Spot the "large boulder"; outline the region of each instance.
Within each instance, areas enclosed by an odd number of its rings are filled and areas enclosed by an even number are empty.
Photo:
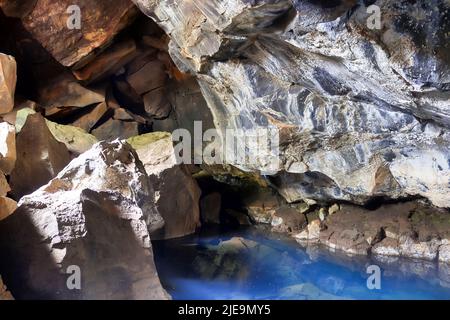
[[[10,288],[19,299],[39,298],[62,299],[164,299],[168,297],[159,280],[154,263],[149,232],[162,227],[163,222],[154,205],[154,193],[143,167],[136,154],[128,144],[115,141],[98,143],[92,149],[75,159],[51,181],[32,194],[22,198],[17,211],[0,223],[0,269]],[[80,287],[77,287],[77,279],[72,277],[80,276]]]
[[[242,169],[269,172],[273,184],[288,201],[295,202],[305,198],[329,202],[335,199],[364,203],[375,197],[399,198],[410,196],[425,196],[437,206],[450,207],[449,187],[450,167],[449,140],[450,114],[448,109],[450,74],[447,35],[449,31],[448,16],[449,4],[446,0],[396,1],[378,0],[369,2],[381,8],[381,28],[373,29],[368,23],[372,15],[361,1],[297,1],[283,0],[243,1],[134,0],[141,10],[155,20],[170,37],[169,52],[180,70],[195,74],[222,137],[226,136],[227,129],[252,131],[260,128],[279,132],[279,157],[272,159],[262,152],[264,144],[245,144],[245,154],[259,161],[229,163]]]
[[[157,132],[134,137],[127,140],[136,151],[144,165],[147,173],[151,182],[158,194],[156,202],[157,207],[165,222],[164,228],[152,234],[152,239],[167,239],[181,237],[195,232],[200,225],[200,214],[199,203],[201,191],[197,183],[190,173],[187,167],[183,164],[178,164],[176,159],[172,140],[172,136],[168,133]]]
[[[13,109],[14,105],[14,97],[16,85],[17,77],[17,68],[15,59],[11,56],[0,53],[0,114],[8,113]]]
[[[47,126],[46,120],[38,113],[27,116],[25,124],[17,135],[16,146],[18,156],[16,162],[15,167],[11,174],[11,184],[12,192],[17,199],[34,191],[48,182],[60,172],[70,161],[70,155],[66,146],[62,143],[57,141]]]
[[[86,0],[65,0],[56,2],[49,0],[28,1],[27,5],[13,7],[12,1],[2,1],[1,7],[6,8],[6,14],[21,17],[24,28],[59,62],[64,66],[85,65],[93,55],[108,44],[117,33],[130,23],[135,14],[135,8],[131,1],[102,0],[93,2]]]

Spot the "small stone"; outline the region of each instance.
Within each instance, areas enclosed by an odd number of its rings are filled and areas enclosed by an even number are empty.
[[[160,88],[164,86],[168,77],[165,70],[163,63],[158,60],[153,60],[148,63],[136,72],[132,74],[127,77],[127,81],[130,85],[139,95],[143,95],[153,90]]]
[[[320,221],[323,221],[321,222],[325,221],[326,217],[326,213],[325,208],[320,208],[319,211],[319,217]]]
[[[11,189],[6,179],[5,175],[1,172],[0,173],[0,196],[6,196],[7,194]]]
[[[398,241],[392,238],[385,238],[380,242],[374,245],[371,250],[372,253],[378,255],[391,256],[396,257],[400,256],[399,244]]]
[[[15,59],[11,56],[0,53],[0,114],[4,114],[9,112],[13,109],[14,105],[14,97],[16,85],[17,77],[17,68]]]
[[[302,229],[307,225],[306,217],[302,214],[298,212],[295,208],[287,207],[281,207],[275,211],[274,216],[272,220],[272,231],[278,232],[293,233],[299,232]]]
[[[328,215],[332,215],[340,210],[340,208],[338,204],[334,204],[330,207],[329,207],[328,211]]]
[[[148,115],[153,116],[157,119],[161,119],[167,117],[172,109],[171,105],[166,96],[165,88],[158,88],[146,93],[143,97],[145,110]]]
[[[450,263],[450,244],[444,244],[439,247],[439,261],[442,262],[446,263]]]

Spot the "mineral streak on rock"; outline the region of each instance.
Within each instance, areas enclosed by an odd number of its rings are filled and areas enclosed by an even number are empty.
[[[231,129],[278,128],[281,139],[281,165],[278,174],[272,178],[280,193],[291,202],[306,198],[328,201],[335,199],[364,203],[374,197],[398,198],[412,196],[427,197],[435,206],[450,207],[450,138],[448,130],[450,124],[449,99],[450,67],[448,51],[449,3],[443,0],[423,1],[371,1],[381,9],[382,30],[369,30],[367,7],[360,1],[242,1],[133,0],[141,10],[155,20],[170,36],[169,52],[180,69],[196,75],[219,130]],[[240,167],[246,170],[265,170],[263,163],[245,164]]]

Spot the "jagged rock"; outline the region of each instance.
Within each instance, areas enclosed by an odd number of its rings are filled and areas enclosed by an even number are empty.
[[[143,97],[144,104],[146,113],[151,116],[153,116],[158,119],[164,118],[168,116],[171,110],[171,105],[167,98],[166,90],[163,86],[163,88],[158,88],[146,93]]]
[[[381,8],[381,29],[369,29],[366,3],[353,1],[335,2],[326,5],[318,2],[281,0],[252,2],[239,0],[229,3],[222,0],[200,1],[177,0],[173,1],[134,0],[144,13],[152,17],[170,36],[169,53],[181,71],[196,74],[203,94],[213,115],[215,124],[225,137],[225,129],[272,129],[280,133],[280,162],[273,161],[265,154],[260,161],[248,163],[231,163],[245,170],[280,172],[273,179],[274,184],[288,201],[295,202],[305,198],[329,202],[335,199],[363,203],[375,197],[398,198],[408,196],[424,196],[437,206],[450,207],[449,186],[450,114],[448,110],[450,72],[446,36],[449,30],[446,14],[450,8],[447,0],[393,2],[385,0],[369,1]],[[248,155],[259,155],[259,149],[249,145]]]
[[[299,241],[318,241],[319,239],[321,228],[321,224],[320,220],[316,219],[310,222],[307,226],[307,228],[300,233],[294,236],[295,239]]]
[[[39,91],[39,104],[45,108],[49,109],[56,108],[60,108],[75,107],[79,108],[103,102],[105,99],[105,95],[99,90],[95,91],[84,87],[75,80],[72,75],[64,74],[53,79]]]
[[[154,60],[149,62],[143,66],[133,74],[128,75],[127,81],[135,91],[138,95],[143,95],[153,90],[160,88],[164,86],[168,77],[162,62],[158,60]]]
[[[222,198],[220,193],[214,192],[203,197],[200,201],[200,210],[202,221],[203,223],[220,224],[220,217]]]
[[[57,124],[57,123],[46,120],[47,126],[52,134],[56,140],[65,144],[68,150],[76,155],[78,155],[90,149],[98,140],[92,135],[87,133],[82,129],[74,126]]]
[[[93,1],[81,0],[74,1],[68,0],[63,0],[56,3],[50,0],[39,0],[33,8],[34,9],[21,19],[25,28],[31,35],[35,39],[61,64],[69,67],[73,66],[78,67],[87,63],[98,50],[108,45],[112,38],[132,20],[135,14],[135,9],[131,1],[109,1],[103,0],[92,2]],[[78,12],[67,10],[74,5],[78,6],[81,15],[80,19],[81,24],[80,28],[69,28],[68,24],[73,21],[74,15]],[[48,16],[55,17],[49,20]],[[47,30],[52,30],[51,34]]]
[[[108,109],[108,104],[107,106],[106,102],[102,102],[94,107],[93,109],[88,111],[89,112],[81,116],[75,121],[71,124],[74,126],[79,127],[83,129],[87,132],[90,132],[99,121],[106,113]]]
[[[34,191],[49,181],[59,173],[70,161],[70,156],[67,148],[64,144],[57,141],[49,129],[44,118],[39,114],[32,114],[27,116],[25,124],[21,129],[17,136],[16,140],[17,158],[14,169],[11,174],[10,185],[11,183],[12,192],[17,199]]]
[[[16,138],[15,134],[16,134],[14,126],[6,122],[2,122],[0,125],[0,170],[6,174],[10,174],[13,169],[15,165],[16,159]]]
[[[38,298],[55,299],[164,299],[169,297],[159,282],[153,259],[149,232],[162,227],[163,222],[154,205],[154,193],[143,167],[136,154],[129,145],[118,141],[101,142],[74,160],[46,185],[30,195],[23,197],[16,212],[0,223],[0,269],[16,297],[22,299]],[[69,290],[67,286],[69,275],[67,269],[72,266],[80,267],[81,290]]]
[[[1,171],[0,173],[0,196],[6,196],[7,193],[11,190],[9,185],[4,174]]]
[[[201,191],[189,171],[184,164],[177,164],[171,134],[158,132],[133,137],[127,140],[136,151],[145,168],[151,183],[159,194],[156,204],[159,212],[166,223],[164,228],[152,234],[152,239],[169,239],[184,236],[195,232],[200,225],[200,215],[199,202]]]
[[[4,114],[9,112],[13,109],[14,105],[14,97],[16,85],[17,77],[17,68],[15,59],[11,56],[0,53],[0,114]]]
[[[74,74],[77,79],[88,83],[100,80],[119,71],[124,66],[136,57],[137,54],[136,49],[136,44],[132,39],[119,42],[114,44],[105,51],[98,55],[92,62],[80,69],[74,71]]]
[[[1,276],[0,277],[0,300],[14,300],[13,296],[11,294],[7,289],[7,287],[3,284]]]
[[[277,209],[274,213],[271,224],[272,226],[272,231],[278,232],[291,233],[297,233],[304,228],[307,224],[306,217],[302,213],[298,212],[295,208],[287,207],[282,207]]]
[[[270,224],[276,211],[280,206],[281,204],[277,196],[270,190],[266,188],[260,188],[259,191],[243,198],[244,205],[249,215],[255,222],[260,223]]]
[[[294,236],[301,243],[314,238],[315,242],[321,243],[333,250],[340,250],[352,255],[365,255],[370,252],[374,255],[415,258],[429,260],[436,260],[441,249],[445,257],[445,245],[450,237],[450,214],[445,210],[441,210],[415,202],[408,202],[396,204],[384,205],[377,209],[372,211],[354,206],[346,205],[341,205],[340,210],[331,215],[327,216],[323,222],[317,219],[310,223],[307,229]],[[314,237],[310,237],[309,229],[313,227],[311,223],[315,223]]]
[[[2,220],[6,218],[12,214],[17,208],[17,202],[11,199],[4,196],[0,196],[0,220]]]
[[[131,137],[135,136],[139,134],[139,124],[136,122],[124,121],[116,120],[111,118],[93,130],[92,129],[92,134],[99,140],[113,140],[118,138],[123,139],[127,139]]]

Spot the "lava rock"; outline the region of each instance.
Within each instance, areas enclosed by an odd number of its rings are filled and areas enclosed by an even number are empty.
[[[47,183],[61,171],[70,161],[70,155],[66,146],[62,143],[57,141],[47,126],[46,121],[41,115],[36,113],[28,116],[24,125],[18,134],[16,139],[17,158],[14,170],[12,171],[10,183],[12,192],[16,198],[20,198],[24,195],[31,193],[43,185]]]
[[[164,222],[154,206],[154,193],[141,162],[130,146],[118,141],[112,142],[101,142],[74,160],[46,185],[30,195],[23,197],[16,212],[0,223],[0,269],[10,288],[16,294],[16,298],[27,299],[39,298],[54,299],[165,299],[169,297],[160,284],[154,264],[149,232],[162,227]],[[70,290],[67,285],[73,267],[80,272],[81,290]]]
[[[14,97],[16,85],[17,77],[17,68],[15,59],[11,56],[0,53],[0,114],[4,114],[9,112],[13,109],[14,105]]]
[[[156,204],[159,212],[164,219],[165,223],[164,228],[152,234],[152,239],[170,239],[184,236],[195,232],[200,225],[200,211],[199,204],[201,191],[197,183],[185,165],[177,163],[171,135],[168,133],[157,132],[133,137],[127,140],[136,151],[144,165],[150,181],[159,195]]]

